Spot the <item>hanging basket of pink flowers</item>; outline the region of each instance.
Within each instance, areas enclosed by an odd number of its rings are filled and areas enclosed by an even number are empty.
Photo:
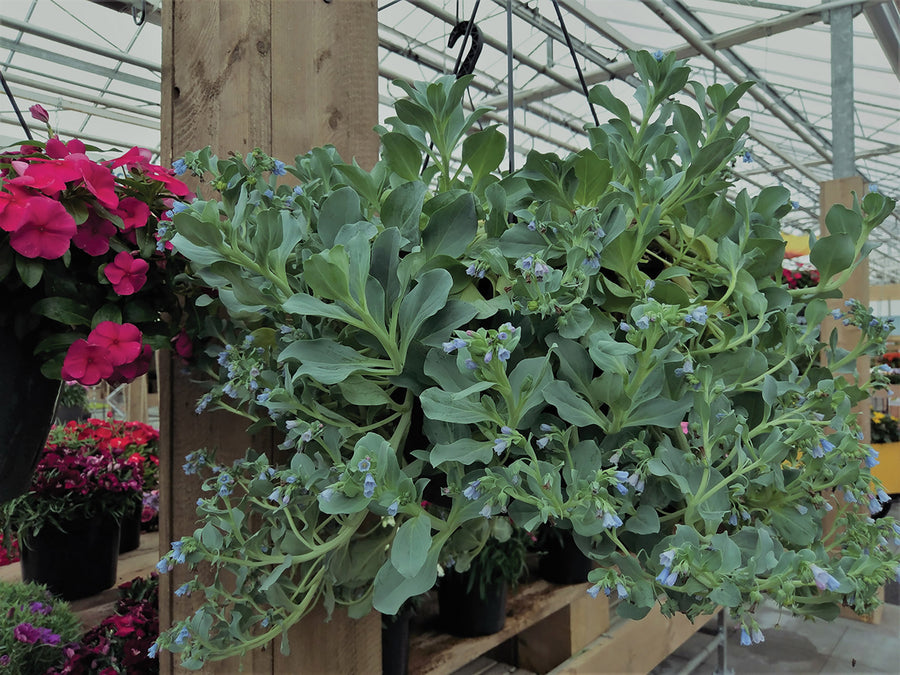
[[[111,158],[93,158],[96,150],[77,139],[61,140],[48,125],[48,141],[30,140],[0,155],[0,288],[4,299],[0,309],[0,386],[19,393],[20,404],[0,412],[0,503],[23,490],[48,428],[59,379],[91,386],[105,380],[114,384],[129,382],[148,371],[152,350],[175,342],[177,349],[186,356],[191,345],[185,334],[186,320],[174,291],[180,268],[178,259],[168,258],[158,233],[191,190],[172,171],[152,163],[150,151],[136,147]],[[46,123],[49,115],[39,106],[32,106],[32,117]]]

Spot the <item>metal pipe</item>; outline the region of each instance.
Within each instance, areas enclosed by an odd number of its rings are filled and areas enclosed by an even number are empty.
[[[855,158],[855,136],[853,90],[853,8],[847,7],[829,11],[831,31],[831,107],[833,162],[833,178],[837,179],[856,175]]]
[[[146,108],[119,103],[106,98],[50,84],[38,83],[32,78],[26,78],[7,72],[3,74],[8,81],[20,85],[34,88],[39,87],[41,91],[97,104],[107,108],[127,112],[159,119],[159,103],[148,103],[148,105],[155,106],[156,110],[150,110]],[[23,97],[31,95],[23,92]]]
[[[20,21],[7,16],[0,16],[0,25],[62,44],[77,48],[94,54],[147,69],[157,73],[161,72],[161,65],[132,55],[119,50],[104,48],[83,40],[76,39],[60,33],[42,28],[30,23]]]

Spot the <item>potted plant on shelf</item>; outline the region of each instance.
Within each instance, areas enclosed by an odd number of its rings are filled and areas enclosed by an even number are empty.
[[[630,106],[601,84],[590,98],[607,110],[609,122],[589,129],[590,146],[568,157],[531,152],[522,170],[498,176],[506,142],[497,128],[471,129],[484,109],[467,114],[461,104],[469,78],[408,85],[381,133],[382,159],[370,172],[342,161],[332,148],[316,148],[289,165],[261,152],[221,159],[204,149],[177,162],[213,188],[175,215],[163,238],[189,260],[189,274],[206,316],[207,372],[214,380],[196,411],[215,405],[249,417],[252,431],[274,426],[283,441],[270,456],[254,450],[236,464],[218,465],[209,451],[191,452],[184,470],[205,473],[197,531],[174,542],[158,569],[209,563],[219,572],[209,581],[195,576],[175,593],[204,592],[198,610],[161,634],[159,646],[179,653],[186,667],[245,652],[283,635],[318,602],[361,616],[373,608],[389,615],[436,584],[439,567],[467,568],[483,547],[485,521],[507,516],[528,532],[552,520],[590,542],[592,592],[616,588],[624,616],[643,617],[662,597],[662,611],[696,616],[725,605],[747,626],[764,595],[805,616],[834,617],[845,600],[864,613],[875,603],[876,588],[895,573],[899,557],[881,543],[894,521],[873,522],[841,505],[832,537],[822,530],[828,487],[863,498],[872,480],[851,408],[869,393],[832,373],[879,349],[888,327],[851,299],[841,316],[859,329],[859,343],[842,352],[819,329],[827,304],[869,250],[868,234],[893,210],[894,202],[877,193],[828,213],[829,233],[812,243],[811,258],[821,277],[814,287],[789,289],[782,283],[780,218],[791,210],[790,194],[780,186],[729,195],[731,159],[742,154],[747,121],[728,122],[746,88],[691,83],[685,63],[640,52],[631,55],[640,78],[638,124]],[[698,97],[695,105],[677,98],[685,85]]]
[[[462,569],[455,564],[446,570],[438,585],[439,604],[441,625],[452,634],[463,637],[487,635],[501,631],[505,625],[507,597],[508,590],[515,591],[521,578],[526,575],[527,533],[513,526],[507,518],[494,518],[486,528],[488,535],[481,549],[470,562],[468,568]],[[465,532],[467,536],[475,533]]]
[[[48,141],[30,140],[0,155],[0,284],[5,300],[0,311],[0,382],[6,391],[16,391],[0,411],[0,503],[25,491],[51,422],[61,379],[86,385],[127,382],[148,371],[152,347],[164,347],[184,326],[179,303],[171,289],[179,268],[179,259],[165,256],[156,238],[157,224],[178,205],[172,200],[190,195],[186,186],[169,171],[151,163],[149,151],[136,148],[111,159],[93,159],[86,153],[96,150],[75,139],[64,142],[48,128]],[[47,113],[39,106],[31,108],[34,118],[47,122]],[[187,348],[184,338],[175,345]]]
[[[120,523],[141,497],[142,476],[138,467],[119,458],[108,447],[83,443],[78,434],[78,425],[73,425],[54,429],[41,455],[28,492],[0,505],[5,542],[14,532],[19,542],[23,580],[43,583],[54,593],[69,601],[90,596],[115,584],[119,548]]]
[[[45,675],[65,661],[65,649],[77,641],[81,634],[81,627],[78,619],[65,602],[54,598],[43,586],[31,583],[19,584],[0,582],[0,673],[11,675]]]

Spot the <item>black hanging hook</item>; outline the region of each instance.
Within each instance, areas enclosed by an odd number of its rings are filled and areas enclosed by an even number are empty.
[[[141,0],[141,6],[138,12],[136,5],[132,5],[131,10],[133,21],[137,26],[141,26],[145,22],[146,16],[146,0]]]
[[[480,31],[473,21],[459,21],[451,31],[448,40],[448,48],[452,49],[461,36],[463,40],[453,71],[457,78],[470,74],[474,72],[476,63],[483,49],[483,39]],[[463,60],[462,56],[465,46],[471,36],[471,47]]]

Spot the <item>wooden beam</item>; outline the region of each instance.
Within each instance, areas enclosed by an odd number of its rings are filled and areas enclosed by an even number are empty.
[[[161,157],[166,162],[209,144],[215,154],[244,153],[256,148],[289,162],[315,145],[334,144],[345,159],[356,156],[363,167],[372,167],[378,156],[378,136],[371,130],[378,120],[377,11],[376,0],[202,0],[171,0],[163,4],[162,27]],[[246,436],[246,420],[221,412],[196,415],[194,409],[203,389],[181,373],[181,365],[164,358],[160,365],[160,556],[168,550],[170,542],[194,531],[199,480],[181,472],[185,454],[202,447],[216,448],[218,458],[226,462],[243,455],[248,447],[270,452],[275,446],[272,435]],[[366,645],[380,635],[380,623],[372,620],[356,623],[335,619],[327,638],[317,634],[315,646],[303,644],[302,623],[290,635],[294,654],[314,650],[337,656],[350,640],[360,639]],[[284,658],[273,656],[278,647],[248,654],[242,661],[210,663],[203,673],[251,672],[256,673],[295,672]],[[188,598],[175,598],[172,591],[189,577],[180,566],[160,579],[160,621],[162,628],[189,614],[196,605]],[[174,673],[176,660],[166,652],[161,653],[161,672]],[[340,672],[368,672],[368,668],[343,658]],[[364,638],[352,633],[365,630]]]

